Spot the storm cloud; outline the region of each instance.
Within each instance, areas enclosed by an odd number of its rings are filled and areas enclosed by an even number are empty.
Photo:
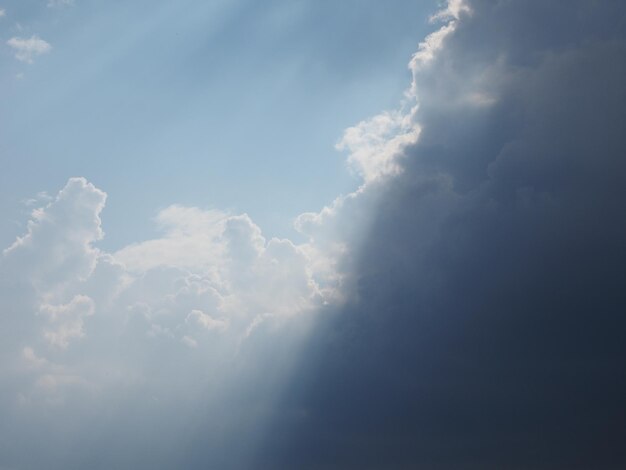
[[[355,266],[355,294],[341,312],[326,317],[308,344],[306,357],[283,396],[286,412],[277,416],[260,461],[265,457],[268,468],[297,468],[552,469],[622,468],[625,464],[626,328],[626,160],[626,5],[616,1],[474,1],[459,11],[457,24],[427,67],[413,68],[419,107],[413,118],[420,126],[420,138],[397,156],[401,171],[385,189]]]

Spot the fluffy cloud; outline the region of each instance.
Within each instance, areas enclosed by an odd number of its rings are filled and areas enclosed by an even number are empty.
[[[456,29],[460,15],[469,13],[469,7],[461,1],[449,3],[430,19],[434,23],[442,23],[421,42],[409,65],[413,78],[410,86],[405,93],[405,99],[396,110],[382,112],[347,129],[335,148],[348,152],[347,163],[362,179],[362,183],[356,191],[339,197],[319,212],[305,213],[296,218],[295,228],[308,237],[309,243],[304,246],[321,281],[321,286],[330,285],[338,287],[327,294],[335,301],[343,301],[354,295],[359,269],[357,263],[363,240],[374,222],[375,208],[387,190],[404,171],[406,151],[418,142],[422,128],[416,117],[419,108],[417,75],[423,68],[427,68],[447,39]]]
[[[203,211],[197,208],[190,208],[178,206],[171,206],[159,212],[156,218],[157,225],[164,233],[163,237],[130,245],[118,251],[114,257],[123,262],[131,271],[145,271],[161,266],[169,266],[181,268],[210,270],[224,254],[225,248],[221,235],[228,215],[217,210]]]
[[[66,366],[75,365],[74,374],[88,382],[89,371],[76,366],[77,357],[72,350],[82,349],[81,363],[94,367],[103,359],[99,344],[104,341],[129,342],[129,347],[148,338],[166,344],[170,341],[204,350],[211,349],[216,335],[222,336],[221,345],[224,354],[236,354],[242,343],[263,321],[281,322],[283,318],[310,311],[324,302],[324,295],[318,284],[306,249],[287,240],[264,238],[259,227],[247,216],[175,206],[164,209],[155,218],[163,233],[162,237],[131,245],[112,254],[103,252],[93,245],[104,236],[100,214],[105,205],[106,194],[82,178],[74,178],[45,206],[34,210],[26,232],[4,251],[0,263],[2,285],[16,304],[4,319],[8,331],[15,329],[17,317],[22,324],[23,335],[15,338],[14,353],[24,348],[36,352],[45,360],[65,361]]]
[[[415,143],[419,135],[419,128],[411,121],[411,116],[398,112],[381,114],[348,129],[336,147],[340,150],[347,150],[351,153],[347,161],[367,183],[381,177],[392,176],[401,170],[396,158],[405,147]]]
[[[29,38],[12,37],[7,41],[7,45],[14,49],[15,53],[15,58],[23,62],[31,64],[34,62],[34,58],[40,55],[48,53],[53,48],[50,44],[36,35],[34,35]]]
[[[0,398],[0,411],[20,424],[14,428],[11,449],[2,447],[2,466],[15,462],[38,466],[36,458],[25,458],[25,443],[34,431],[28,424],[28,416],[44,408],[55,417],[56,424],[38,418],[38,426],[50,430],[60,422],[66,424],[85,413],[99,413],[94,401],[125,410],[146,393],[165,408],[152,416],[170,422],[180,406],[181,393],[194,396],[183,407],[188,425],[200,416],[192,408],[197,405],[248,408],[248,414],[271,396],[269,387],[244,404],[234,404],[248,388],[257,368],[268,371],[266,379],[272,384],[290,367],[293,346],[307,320],[300,320],[324,302],[324,294],[318,286],[306,249],[284,239],[267,239],[248,216],[172,205],[159,213],[155,220],[163,233],[162,237],[131,245],[115,253],[106,253],[94,246],[104,235],[100,215],[106,203],[106,194],[82,178],[73,178],[44,206],[33,211],[25,233],[3,252],[0,261],[0,290],[2,294],[0,365],[5,386]],[[42,455],[54,455],[54,445],[42,451]],[[239,382],[240,392],[227,391]],[[0,434],[5,435],[9,430],[0,424]],[[122,447],[127,436],[116,442]],[[75,436],[75,431],[66,430],[68,436]],[[160,456],[174,459],[174,453]],[[117,412],[114,419],[125,419]]]

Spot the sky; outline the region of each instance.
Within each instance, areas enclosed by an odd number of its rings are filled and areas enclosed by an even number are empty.
[[[106,211],[106,236],[101,245],[111,250],[154,234],[152,219],[158,210],[174,203],[249,213],[272,236],[298,236],[292,229],[293,219],[302,212],[317,210],[340,194],[356,189],[360,181],[346,169],[344,157],[333,148],[346,128],[399,102],[409,77],[405,64],[422,37],[432,28],[426,19],[435,6],[435,1],[347,2],[282,1],[261,2],[242,1],[122,2],[21,0],[3,3],[0,101],[3,136],[2,217],[15,225],[24,222],[20,201],[33,199],[41,190],[53,194],[72,176],[83,176],[111,193]],[[14,38],[25,40],[35,37],[43,46],[19,57],[19,49],[9,42]],[[15,226],[2,230],[0,238],[6,246],[15,236]]]
[[[242,469],[611,470],[625,468],[626,324],[626,162],[626,4],[618,0],[501,0],[289,2],[115,2],[35,0],[0,4],[0,155],[2,159],[0,236],[0,469],[220,468]]]

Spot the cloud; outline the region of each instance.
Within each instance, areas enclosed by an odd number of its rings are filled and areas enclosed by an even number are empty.
[[[166,350],[171,339],[181,346],[189,346],[201,353],[215,348],[216,335],[220,337],[221,354],[236,356],[260,317],[279,322],[311,311],[323,302],[324,294],[318,286],[306,249],[287,240],[265,239],[259,227],[246,215],[232,215],[214,210],[204,211],[194,207],[171,206],[157,213],[156,223],[164,233],[162,237],[128,246],[115,253],[107,253],[93,246],[104,237],[100,215],[108,196],[83,178],[71,178],[63,189],[43,207],[33,210],[26,233],[4,250],[0,262],[0,285],[9,292],[15,306],[3,302],[11,314],[4,318],[6,331],[19,330],[22,335],[13,335],[14,353],[25,348],[34,351],[44,360],[53,360],[73,370],[71,375],[82,380],[72,383],[73,388],[82,384],[98,385],[101,379],[91,377],[95,368],[108,360],[107,353],[101,349],[104,341],[122,342],[138,354],[143,348],[136,346],[150,338]],[[141,360],[135,366],[141,370]],[[62,394],[58,386],[54,393]]]
[[[309,261],[304,248],[295,245],[287,240],[274,239],[265,240],[259,227],[246,215],[231,215],[218,211],[203,211],[199,209],[171,206],[158,213],[157,222],[165,231],[164,237],[128,246],[114,254],[115,259],[128,268],[130,273],[141,274],[160,268],[183,270],[193,273],[204,286],[203,291],[211,293],[220,309],[227,311],[288,314],[310,309],[319,302],[320,292],[309,266]]]
[[[423,41],[409,63],[412,79],[402,104],[347,129],[338,145],[363,181],[356,191],[340,196],[318,212],[300,214],[295,223],[305,242],[266,237],[249,215],[173,205],[156,214],[157,236],[108,253],[100,249],[106,194],[83,178],[71,178],[53,199],[39,198],[25,233],[3,252],[0,262],[0,372],[0,414],[9,417],[0,424],[0,465],[22,468],[83,468],[94,461],[104,468],[419,468],[623,468],[624,324],[624,143],[626,44],[621,20],[626,12],[619,2],[572,1],[565,10],[558,1],[499,2],[454,0],[432,17],[436,30]]]
[[[199,310],[192,310],[190,314],[186,317],[186,322],[195,322],[199,325],[208,330],[218,329],[219,330],[225,329],[227,326],[227,322],[223,320],[219,320],[215,319]]]
[[[30,283],[42,293],[57,291],[60,295],[66,286],[87,279],[95,269],[100,252],[92,244],[103,237],[100,215],[106,200],[106,194],[99,190],[82,178],[71,178],[54,200],[42,208],[35,209],[28,224],[26,234],[18,238],[11,246],[4,250],[4,263],[14,271],[13,276]]]
[[[398,155],[402,154],[404,147],[415,143],[419,136],[419,127],[415,126],[409,115],[405,115],[399,112],[381,114],[347,129],[343,137],[335,147],[339,150],[349,150],[348,163],[356,170],[366,183],[382,177],[392,176],[400,172],[400,166],[396,160]]]
[[[6,10],[4,8],[0,8],[0,18],[5,17],[6,15]]]
[[[2,446],[3,463],[39,464],[38,456],[27,457],[26,444],[34,432],[27,422],[30,414],[46,408],[54,420],[37,419],[38,426],[49,431],[75,420],[83,430],[85,414],[100,413],[94,401],[119,409],[112,419],[124,421],[137,402],[144,402],[143,393],[160,406],[160,412],[148,414],[162,423],[176,421],[182,412],[188,425],[207,427],[196,407],[240,409],[245,415],[272,398],[271,389],[292,362],[294,344],[300,340],[306,319],[323,300],[304,248],[285,239],[267,239],[249,216],[173,205],[159,212],[155,220],[163,235],[107,254],[94,245],[104,237],[101,216],[108,195],[83,178],[71,178],[55,197],[37,200],[45,206],[33,210],[25,233],[3,251],[0,260],[0,290],[2,301],[0,320],[0,368],[5,386],[0,394],[0,412],[14,416],[10,449]],[[54,443],[48,443],[37,453],[56,462],[46,464],[52,468],[72,462],[72,458],[55,459]],[[262,381],[254,371],[267,369],[266,386],[240,404],[252,381]],[[159,456],[173,464],[185,454],[181,440],[175,444],[183,454],[163,449]],[[215,433],[221,425],[230,426],[230,417],[222,418],[203,432]],[[130,436],[112,439],[121,450]],[[113,452],[107,461],[113,464],[120,453]],[[0,424],[0,434],[6,436],[9,430]],[[179,392],[189,396],[181,405]],[[158,440],[170,438],[169,432],[158,436]],[[77,431],[65,430],[69,437]],[[241,391],[229,389],[237,384]]]
[[[283,397],[288,402],[267,434],[290,436],[284,443],[268,437],[264,454],[271,468],[287,467],[309,455],[305,468],[538,468],[619,468],[626,463],[620,439],[626,434],[621,411],[626,385],[623,379],[626,348],[621,337],[626,307],[623,240],[626,228],[622,205],[626,197],[623,124],[626,118],[626,86],[621,78],[626,72],[626,36],[621,26],[626,10],[621,2],[570,2],[565,10],[558,1],[500,2],[477,0],[468,3],[450,2],[447,11],[434,17],[448,22],[425,42],[409,64],[415,78],[408,94],[418,101],[410,118],[420,130],[418,139],[396,151],[394,176],[377,184],[376,211],[367,224],[367,235],[351,265],[352,294],[338,315],[321,320]],[[307,226],[341,213],[347,198],[320,214],[303,216],[299,221]],[[399,127],[389,137],[404,133]]]
[[[156,220],[158,227],[165,232],[163,237],[130,245],[118,251],[115,256],[131,270],[143,271],[160,266],[174,266],[182,268],[199,268],[213,266],[223,254],[225,247],[220,239],[220,235],[228,215],[220,211],[203,211],[199,209],[179,206],[171,206],[158,213]]]
[[[28,38],[12,37],[7,41],[7,45],[11,47],[15,52],[15,58],[20,61],[32,64],[35,57],[49,52],[53,48],[49,43],[35,35]]]
[[[73,298],[68,304],[58,305],[42,304],[39,311],[40,314],[46,316],[53,327],[44,332],[44,336],[52,345],[63,348],[67,348],[70,340],[84,336],[83,326],[85,317],[93,315],[95,308],[93,300],[86,296],[78,295]]]
[[[47,5],[48,8],[53,8],[66,7],[74,5],[74,0],[48,0]]]

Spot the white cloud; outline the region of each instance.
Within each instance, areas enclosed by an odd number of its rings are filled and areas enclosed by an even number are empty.
[[[431,62],[442,47],[446,38],[456,30],[460,13],[471,11],[462,0],[455,0],[448,3],[447,7],[432,17],[431,21],[444,21],[443,26],[427,36],[411,59],[409,66],[413,76],[410,88],[405,92],[406,100],[398,110],[382,113],[347,129],[337,145],[337,149],[349,151],[348,164],[363,178],[365,185],[378,179],[396,175],[402,170],[398,160],[403,154],[405,148],[417,142],[420,134],[420,128],[415,118],[418,109],[417,92],[417,74]]]
[[[72,178],[51,203],[41,208],[33,210],[25,235],[20,237],[8,248],[3,251],[5,265],[13,269],[14,275],[32,284],[40,294],[50,298],[54,292],[58,296],[62,295],[66,287],[85,280],[91,275],[96,266],[100,252],[91,244],[103,237],[99,213],[103,209],[107,195],[82,178]]]
[[[167,207],[157,215],[156,222],[165,233],[162,237],[131,245],[113,254],[102,252],[93,245],[104,236],[100,217],[107,195],[82,178],[72,178],[56,197],[42,207],[34,210],[25,234],[4,250],[0,263],[0,279],[6,284],[16,284],[20,287],[12,295],[23,298],[26,309],[21,315],[30,333],[23,337],[22,347],[36,348],[49,354],[59,354],[59,350],[71,352],[74,343],[80,340],[81,348],[92,348],[92,343],[110,335],[125,334],[129,340],[149,337],[156,341],[175,339],[188,346],[194,341],[198,349],[209,347],[212,340],[208,333],[228,336],[233,352],[248,331],[249,325],[260,315],[272,314],[274,318],[287,317],[311,310],[323,301],[306,248],[285,240],[264,238],[259,227],[246,215],[232,215],[218,211],[176,206]]]
[[[447,5],[429,18],[433,22],[443,20],[447,20],[451,19],[458,20],[463,13],[470,14],[472,10],[465,0],[448,0]]]
[[[161,266],[168,266],[182,268],[211,269],[223,255],[226,248],[220,237],[229,214],[217,210],[203,211],[197,208],[174,205],[159,212],[156,218],[157,225],[165,233],[162,237],[130,245],[118,251],[115,255],[116,259],[124,263],[131,271],[141,272]]]
[[[49,43],[35,35],[28,38],[13,37],[7,41],[7,45],[8,45],[15,50],[15,58],[23,62],[33,63],[35,57],[49,52],[53,48]]]
[[[6,12],[4,8],[0,8],[0,18],[1,18],[6,16]]]
[[[348,152],[348,165],[362,177],[363,183],[357,190],[347,195],[340,196],[317,213],[302,213],[295,221],[296,229],[309,238],[309,242],[305,247],[322,288],[328,285],[333,286],[325,298],[338,300],[350,296],[353,280],[349,278],[353,268],[353,254],[359,251],[362,234],[367,232],[372,221],[372,211],[381,195],[388,189],[391,181],[403,171],[402,159],[408,147],[418,142],[421,132],[417,117],[419,106],[417,87],[418,73],[428,69],[443,47],[447,38],[455,32],[461,14],[471,12],[463,1],[455,0],[450,2],[437,14],[432,17],[433,21],[443,22],[439,29],[427,36],[409,62],[409,68],[412,74],[412,83],[405,93],[405,99],[398,109],[381,113],[347,129],[336,147]],[[474,100],[482,105],[491,102],[488,95],[475,95]]]
[[[379,178],[396,175],[401,171],[397,159],[405,147],[416,142],[419,136],[419,127],[413,122],[410,114],[404,114],[400,111],[381,114],[347,129],[343,137],[336,147],[340,150],[347,150],[351,153],[348,158],[348,164],[360,174],[367,183]]]

